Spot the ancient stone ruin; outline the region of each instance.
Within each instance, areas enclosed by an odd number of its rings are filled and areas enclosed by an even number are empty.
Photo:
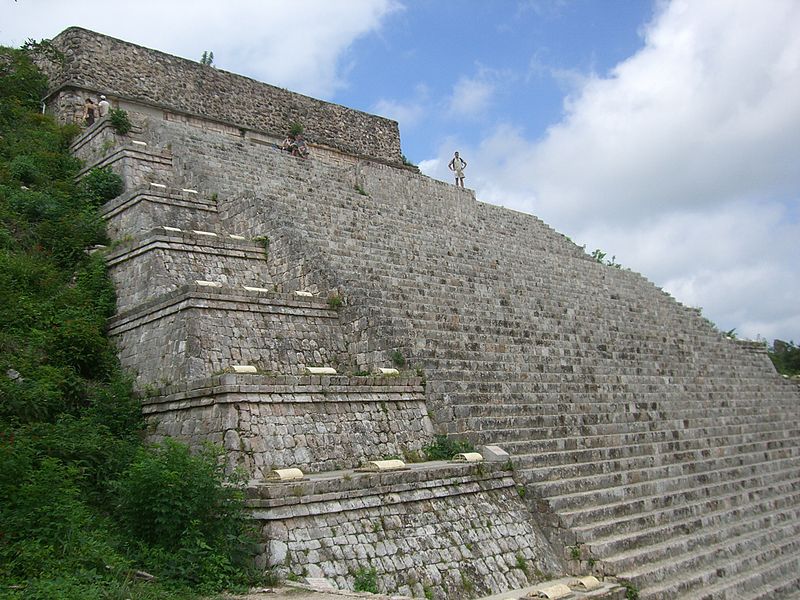
[[[600,264],[536,217],[479,202],[472,193],[423,176],[402,161],[397,123],[73,27],[53,39],[64,61],[42,62],[52,81],[46,109],[66,123],[80,117],[84,96],[104,94],[135,123],[132,132],[120,136],[106,117],[84,131],[72,147],[87,169],[107,166],[124,177],[125,192],[102,209],[114,244],[105,251],[118,292],[118,312],[108,325],[124,366],[134,374],[154,441],[171,436],[196,445],[208,440],[225,446],[228,463],[248,471],[251,514],[263,527],[260,566],[327,580],[349,590],[359,573],[374,573],[381,591],[430,598],[475,598],[570,574],[619,579],[645,598],[781,598],[796,594],[800,580],[800,391],[776,374],[762,346],[728,339],[694,309],[682,305],[638,274]],[[419,462],[436,433],[471,442],[482,455],[457,462]],[[307,161],[274,149],[292,122],[301,122],[312,147]]]

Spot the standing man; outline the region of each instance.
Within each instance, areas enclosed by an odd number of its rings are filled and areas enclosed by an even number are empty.
[[[100,118],[105,117],[108,113],[110,108],[110,104],[107,100],[105,95],[100,95],[100,100],[98,104],[99,114]]]
[[[456,151],[452,160],[450,161],[449,166],[450,170],[454,172],[455,178],[455,185],[464,188],[464,174],[463,170],[466,168],[467,164],[459,155],[459,151]]]

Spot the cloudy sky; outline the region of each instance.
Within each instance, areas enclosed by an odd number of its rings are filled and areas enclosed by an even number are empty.
[[[404,154],[428,175],[450,181],[446,165],[455,149],[468,161],[467,182],[479,199],[535,214],[591,252],[598,247],[621,264],[645,275],[685,304],[697,307],[723,331],[735,329],[739,337],[800,341],[800,8],[798,0],[405,0],[227,0],[107,2],[76,0],[0,0],[0,45],[19,45],[27,39],[50,38],[69,25],[77,25],[195,60],[206,50],[213,51],[215,66],[330,101],[395,118],[400,124]]]

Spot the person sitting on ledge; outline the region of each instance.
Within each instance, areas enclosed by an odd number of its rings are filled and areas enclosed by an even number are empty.
[[[287,151],[285,152],[293,153],[295,146],[295,140],[293,134],[287,134],[287,136],[284,140],[281,145],[276,147],[282,151]]]
[[[292,150],[292,155],[302,158],[307,158],[309,155],[309,151],[304,138],[301,134],[296,137],[294,146]]]

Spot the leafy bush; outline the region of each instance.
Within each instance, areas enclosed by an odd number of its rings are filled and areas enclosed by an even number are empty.
[[[111,109],[109,112],[109,119],[112,126],[118,135],[126,135],[132,128],[132,124],[128,116],[127,112],[121,109]]]
[[[0,87],[0,107],[13,106],[27,108],[33,111],[37,110],[42,97],[47,93],[47,79],[35,66],[25,53],[10,48],[0,47],[0,79],[3,83]]]
[[[239,566],[246,560],[250,542],[247,523],[243,510],[243,494],[240,480],[228,478],[224,473],[221,448],[206,445],[197,455],[192,455],[186,445],[167,439],[164,443],[148,449],[140,449],[131,465],[115,485],[118,502],[117,513],[124,528],[141,543],[142,555],[152,568],[171,577],[205,585],[219,586],[234,584]]]
[[[124,188],[122,178],[107,167],[93,169],[82,178],[80,186],[87,200],[97,206],[120,195]]]
[[[339,310],[343,305],[343,301],[342,297],[335,293],[328,296],[327,303],[330,308],[334,310]]]
[[[354,574],[354,592],[364,592],[376,594],[378,593],[377,575],[375,568],[359,568]]]
[[[800,348],[792,341],[787,343],[780,340],[775,340],[772,348],[768,354],[778,372],[788,376],[795,376],[800,375]]]
[[[399,368],[403,368],[406,364],[406,360],[401,351],[399,350],[395,350],[390,353],[390,357],[392,362],[395,367]]]
[[[460,440],[443,435],[435,435],[433,443],[424,447],[423,451],[429,460],[450,460],[457,454],[464,452],[469,452],[474,451],[474,446],[466,440]]]
[[[33,185],[41,179],[41,174],[37,165],[33,157],[24,155],[19,155],[14,157],[9,165],[11,176],[19,181],[24,185]]]

